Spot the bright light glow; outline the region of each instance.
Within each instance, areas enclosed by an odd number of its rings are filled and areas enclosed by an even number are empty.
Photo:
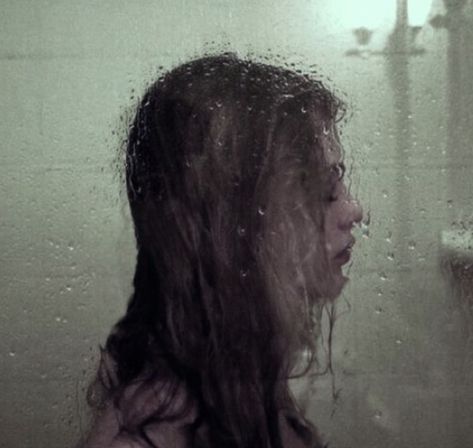
[[[331,0],[327,3],[329,8],[335,25],[339,28],[343,28],[352,30],[357,28],[364,27],[373,30],[382,28],[388,30],[393,28],[395,22],[396,12],[396,0]]]
[[[409,24],[415,26],[423,26],[426,22],[428,16],[430,12],[432,5],[432,0],[409,0],[408,5],[408,10]]]
[[[328,9],[330,21],[339,29],[354,29],[364,27],[373,30],[382,29],[388,31],[393,30],[396,20],[396,0],[327,0],[326,3]],[[408,8],[409,24],[415,26],[423,26],[425,23],[432,4],[432,0],[408,0]]]

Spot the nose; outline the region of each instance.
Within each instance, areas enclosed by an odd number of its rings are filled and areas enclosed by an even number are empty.
[[[352,198],[351,202],[353,210],[352,209],[353,215],[353,224],[357,224],[361,222],[363,218],[363,209],[361,204],[359,200],[357,199]]]
[[[345,199],[345,208],[344,219],[342,219],[340,223],[342,228],[349,230],[356,224],[360,223],[363,218],[363,209],[360,202],[356,199],[350,196]]]

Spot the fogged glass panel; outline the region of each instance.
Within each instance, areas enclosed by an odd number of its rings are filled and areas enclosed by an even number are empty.
[[[0,181],[1,298],[0,329],[1,382],[0,425],[1,447],[73,446],[90,425],[85,392],[96,370],[100,348],[113,325],[123,314],[132,286],[136,250],[121,168],[121,150],[136,103],[156,74],[204,53],[230,52],[314,74],[347,103],[347,114],[340,124],[349,188],[364,207],[364,220],[355,232],[357,241],[348,270],[350,282],[333,306],[323,310],[319,368],[292,384],[301,406],[330,447],[465,447],[473,444],[473,209],[472,145],[473,141],[473,3],[467,0],[293,0],[124,1],[81,2],[21,0],[4,4],[0,22],[1,113],[2,159]]]

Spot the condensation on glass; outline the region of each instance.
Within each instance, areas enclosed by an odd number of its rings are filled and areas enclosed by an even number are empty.
[[[466,0],[305,1],[268,0],[124,2],[80,3],[21,0],[4,5],[0,30],[3,44],[0,53],[2,97],[1,233],[1,372],[3,384],[0,425],[3,447],[72,446],[87,423],[85,389],[96,366],[99,344],[122,312],[130,291],[135,251],[128,212],[120,193],[119,178],[116,174],[116,149],[123,143],[125,123],[142,90],[155,74],[206,50],[265,55],[266,60],[315,73],[345,98],[349,111],[340,128],[350,188],[366,209],[350,271],[351,282],[331,312],[335,320],[331,357],[327,356],[328,314],[323,317],[324,338],[320,341],[321,369],[328,373],[294,381],[294,393],[332,447],[473,447],[473,259],[473,152],[473,3]]]

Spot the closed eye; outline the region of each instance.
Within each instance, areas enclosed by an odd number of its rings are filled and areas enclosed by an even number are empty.
[[[331,166],[330,169],[332,179],[338,181],[343,179],[345,174],[346,168],[343,162],[341,162]]]
[[[336,194],[332,193],[328,196],[327,201],[330,202],[336,202],[338,200],[338,196]]]

